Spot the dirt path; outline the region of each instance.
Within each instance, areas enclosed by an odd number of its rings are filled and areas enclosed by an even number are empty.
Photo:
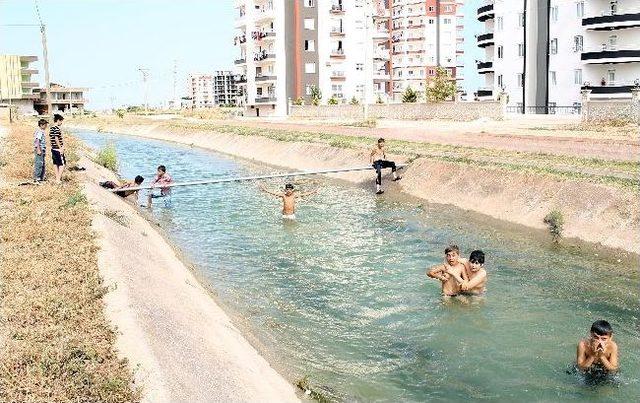
[[[92,226],[99,236],[99,264],[101,273],[110,292],[105,296],[107,315],[119,330],[117,348],[131,360],[132,366],[140,365],[135,377],[143,386],[143,398],[150,402],[247,402],[252,401],[275,402],[299,402],[293,386],[280,376],[248,342],[178,257],[162,236],[126,202],[96,185],[99,180],[111,179],[113,174],[84,159],[80,164],[87,168],[85,191],[96,213]]]
[[[375,138],[382,137],[389,139],[485,148],[509,151],[544,153],[616,160],[635,161],[640,160],[640,142],[638,134],[616,135],[611,138],[594,137],[593,134],[582,137],[567,130],[555,129],[551,126],[542,126],[536,131],[535,127],[523,128],[517,125],[501,128],[501,122],[471,123],[465,125],[459,124],[455,125],[450,122],[425,122],[420,126],[413,122],[401,125],[395,123],[390,127],[386,127],[383,121],[378,128],[366,128],[320,124],[313,122],[270,122],[246,120],[242,121],[230,121],[224,121],[224,124],[262,128],[268,127],[276,129],[299,130]],[[512,134],[503,132],[510,129]]]

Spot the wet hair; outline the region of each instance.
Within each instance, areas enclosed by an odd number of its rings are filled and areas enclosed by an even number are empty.
[[[485,253],[481,250],[475,250],[473,251],[472,251],[469,258],[469,262],[472,263],[484,264],[485,260]]]
[[[139,185],[139,184],[143,183],[144,179],[142,176],[138,175],[137,175],[134,180],[135,183]]]
[[[285,186],[285,190],[293,190],[294,188],[293,184],[287,183]]]
[[[166,167],[163,165],[159,165],[157,169],[162,172],[165,173],[166,173]]]
[[[40,119],[38,122],[38,126],[41,126],[49,124],[47,123],[49,122],[45,119]]]
[[[64,117],[62,115],[58,114],[54,114],[54,123],[61,121],[65,120],[64,119]]]
[[[445,254],[447,254],[454,251],[459,254],[460,252],[459,248],[458,246],[454,244],[451,244],[445,248]]]
[[[385,139],[383,138],[379,138],[377,142],[380,143],[385,142]]]
[[[610,335],[614,332],[610,324],[605,320],[597,320],[592,324],[591,328],[591,332],[599,336]]]

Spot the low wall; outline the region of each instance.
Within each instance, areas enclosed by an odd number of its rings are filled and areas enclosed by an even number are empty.
[[[583,106],[582,117],[583,121],[588,122],[599,122],[615,120],[627,121],[633,123],[640,124],[640,102],[629,100],[620,100],[618,101],[612,100],[610,101],[589,101]]]
[[[499,102],[443,102],[439,103],[413,103],[391,104],[375,104],[369,105],[369,116],[373,118],[381,118],[405,120],[423,120],[436,119],[462,121],[469,121],[484,118],[499,120],[503,119],[503,109]],[[289,117],[308,118],[359,119],[363,119],[363,105],[322,105],[318,106],[308,105],[301,106],[291,105]]]

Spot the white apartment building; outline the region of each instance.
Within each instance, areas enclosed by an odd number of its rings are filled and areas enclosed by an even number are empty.
[[[496,0],[487,2],[478,9],[478,20],[485,23],[485,32],[477,37],[478,46],[485,50],[485,59],[477,61],[478,72],[485,76],[485,85],[476,92],[479,99],[496,99],[499,93],[503,91],[508,94],[509,104],[515,111],[533,113],[555,113],[560,110],[577,113],[582,101],[581,90],[585,89],[591,91],[591,98],[629,98],[635,81],[640,79],[640,0]]]
[[[188,80],[189,97],[191,101],[190,107],[195,109],[204,108],[210,108],[214,106],[214,76],[210,74],[193,73],[189,75]]]
[[[393,73],[392,82],[394,99],[399,100],[406,88],[410,87],[421,92],[425,91],[428,78],[435,76],[436,67],[444,67],[449,72],[453,79],[461,80],[457,72],[462,70],[464,50],[462,45],[464,40],[464,28],[461,1],[451,0],[390,0],[392,23],[392,57],[390,65]]]
[[[286,115],[289,101],[304,98],[306,103],[311,102],[311,91],[314,86],[321,90],[323,104],[332,97],[346,103],[354,97],[359,101],[375,102],[378,96],[387,98],[391,95],[389,60],[390,33],[389,28],[389,11],[384,0],[235,0],[237,14],[235,44],[238,50],[235,62],[241,99],[249,116]]]
[[[226,105],[235,105],[237,101],[237,91],[236,76],[230,71],[215,71],[213,78],[213,102],[215,106]]]

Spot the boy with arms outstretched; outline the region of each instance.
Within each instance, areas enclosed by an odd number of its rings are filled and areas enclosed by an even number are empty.
[[[276,197],[281,198],[283,202],[282,215],[283,219],[295,220],[295,210],[296,198],[306,197],[311,195],[317,193],[318,189],[309,192],[301,193],[295,192],[292,184],[289,183],[285,185],[284,193],[279,193],[273,192],[269,190],[262,184],[259,186],[262,191],[266,193]]]

